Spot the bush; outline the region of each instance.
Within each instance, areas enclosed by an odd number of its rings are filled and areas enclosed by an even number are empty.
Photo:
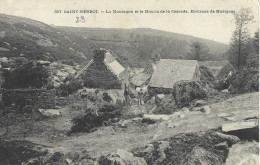
[[[207,95],[206,91],[200,83],[196,82],[180,82],[176,84],[175,84],[173,88],[173,96],[175,100],[175,102],[178,108],[183,108],[181,107],[189,106],[192,100],[197,99],[201,99],[207,97]]]
[[[96,114],[94,110],[88,110],[85,115],[82,116],[82,115],[76,117],[72,119],[73,125],[69,134],[79,132],[87,132],[87,133],[95,131],[97,127],[98,127],[109,124],[110,120],[110,119],[119,117],[121,116],[121,112],[118,106],[110,104],[105,104],[97,111],[98,115]]]
[[[69,96],[67,95],[72,94],[82,88],[83,88],[82,84],[81,82],[76,80],[73,80],[67,84],[61,84],[60,86],[61,96]]]
[[[217,76],[218,81],[219,80],[222,80],[223,81],[229,73],[231,70],[233,73],[236,72],[235,68],[229,63],[227,63],[226,65],[222,67]]]
[[[231,93],[245,93],[259,91],[259,71],[256,69],[251,68],[247,69],[244,69],[239,71],[231,77],[230,82],[231,86],[229,89]]]
[[[22,88],[40,88],[44,87],[48,84],[49,72],[44,66],[40,64],[33,61],[16,68],[10,72],[11,71],[5,71],[3,75],[5,80],[4,85],[3,83],[3,88],[11,89]]]
[[[104,92],[103,95],[103,100],[107,102],[111,102],[112,100],[112,98],[107,94],[109,93]]]

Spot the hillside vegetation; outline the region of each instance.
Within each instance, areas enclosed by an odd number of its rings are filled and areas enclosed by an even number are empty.
[[[213,60],[226,59],[225,53],[227,49],[227,45],[213,41],[194,37],[186,35],[150,29],[144,29],[140,28],[136,29],[110,29],[88,28],[57,27],[48,25],[37,21],[26,18],[0,14],[0,57],[14,58],[23,57],[29,60],[37,60],[60,61],[66,63],[73,61],[81,64],[85,64],[93,57],[92,50],[96,48],[101,47],[108,49],[115,53],[118,60],[123,66],[132,66],[137,65],[142,66],[148,63],[151,56],[155,55],[164,58],[187,59],[195,59],[191,53],[191,46],[192,42],[198,41],[206,46],[208,50],[208,54],[201,59],[204,60]]]
[[[192,48],[191,47],[192,43],[197,41],[206,47],[209,52],[202,57],[201,56],[201,60],[220,60],[227,59],[225,53],[228,47],[227,45],[210,40],[208,40],[186,35],[145,28],[127,29],[113,29],[91,28],[84,28],[62,27],[58,28],[67,32],[74,33],[82,36],[90,40],[96,44],[111,50],[122,58],[127,61],[131,64],[142,64],[147,62],[151,56],[158,56],[158,54],[161,58],[188,59],[194,59],[196,58],[192,52]]]
[[[92,47],[91,42],[77,35],[70,34],[63,32],[56,28],[40,22],[25,18],[11,16],[0,14],[0,57],[8,57],[6,58],[15,57],[23,57],[29,60],[37,60],[60,61],[73,60],[79,63],[90,60],[92,53],[91,51]]]

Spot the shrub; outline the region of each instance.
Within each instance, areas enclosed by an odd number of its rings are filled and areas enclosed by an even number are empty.
[[[82,116],[82,115],[76,117],[72,119],[73,125],[70,130],[69,134],[79,132],[87,132],[87,133],[95,131],[97,127],[104,126],[102,125],[107,125],[110,121],[110,119],[119,117],[121,116],[121,112],[118,106],[117,106],[110,104],[105,104],[97,111],[98,115],[96,114],[94,110],[91,109],[87,111],[85,115]]]
[[[27,63],[17,68],[10,72],[9,71],[5,71],[3,75],[5,79],[5,81],[3,85],[3,87],[8,89],[23,88],[41,88],[46,86],[48,82],[49,73],[47,69],[42,65],[33,61],[28,63]]]
[[[63,96],[68,96],[68,95],[73,93],[77,91],[82,88],[83,88],[82,84],[81,82],[76,80],[73,80],[67,84],[62,84],[60,85],[60,89],[61,93],[59,93]]]
[[[244,69],[239,71],[235,74],[232,76],[230,80],[231,86],[229,89],[231,93],[245,93],[250,92],[259,91],[259,71],[256,69],[251,68],[247,69]]]
[[[173,96],[175,100],[177,107],[181,108],[187,106],[189,106],[192,100],[197,99],[199,99],[207,97],[207,95],[206,91],[200,83],[196,82],[180,82],[176,84],[175,84],[173,88]]]
[[[104,92],[103,95],[103,100],[107,102],[111,102],[112,100],[112,98],[107,94],[109,93]]]

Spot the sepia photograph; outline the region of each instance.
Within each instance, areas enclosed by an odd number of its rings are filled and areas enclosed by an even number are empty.
[[[36,0],[1,0],[0,5],[0,165],[259,165],[259,0]]]

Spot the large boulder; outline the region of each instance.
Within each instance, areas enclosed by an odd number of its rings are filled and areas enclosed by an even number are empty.
[[[134,156],[142,157],[146,160],[147,164],[159,165],[163,164],[164,165],[170,165],[174,164],[181,165],[214,165],[212,164],[222,165],[227,156],[228,150],[227,144],[228,140],[226,140],[216,135],[212,132],[200,133],[195,133],[179,134],[169,138],[158,141],[158,140],[163,138],[159,136],[164,133],[162,131],[158,131],[152,143],[144,145],[140,145],[139,147],[131,149]]]
[[[217,155],[214,153],[210,151],[208,151],[201,147],[197,146],[195,146],[192,150],[190,155],[188,157],[186,161],[182,162],[182,165],[221,165],[223,164],[223,160]]]
[[[213,86],[213,85],[215,82],[215,78],[213,74],[207,67],[202,65],[202,66],[199,67],[200,73],[200,81],[205,84],[207,84],[211,86]]]
[[[194,106],[197,107],[203,106],[207,104],[207,101],[203,100],[197,100],[194,102]]]
[[[236,144],[232,146],[229,150],[229,152],[228,156],[226,160],[226,165],[233,165],[237,164],[244,165],[258,165],[259,163],[259,143],[255,142],[245,142],[247,143],[240,144]]]
[[[162,94],[159,94],[159,97],[158,94],[155,98],[155,101],[157,106],[155,110],[152,112],[155,114],[170,114],[174,113],[177,109],[177,108],[174,98],[171,94],[166,95]],[[160,95],[161,95],[163,96],[159,98]]]
[[[222,131],[232,135],[238,136],[240,139],[247,140],[259,140],[259,126],[258,121],[252,121],[248,122],[237,122],[225,124],[222,125]]]
[[[187,106],[189,106],[192,100],[196,99],[200,99],[208,97],[207,96],[207,91],[203,86],[203,85],[197,82],[182,82],[184,81],[176,83],[173,87],[173,92],[172,94],[175,100],[177,106],[180,108]]]
[[[145,162],[144,158],[136,157],[134,157],[132,153],[129,152],[122,149],[118,149],[116,153],[109,154],[108,156],[102,156],[99,158],[97,163],[100,165],[147,165],[146,160]]]
[[[155,96],[155,102],[157,105],[160,104],[162,100],[165,96],[164,94],[159,94]]]

